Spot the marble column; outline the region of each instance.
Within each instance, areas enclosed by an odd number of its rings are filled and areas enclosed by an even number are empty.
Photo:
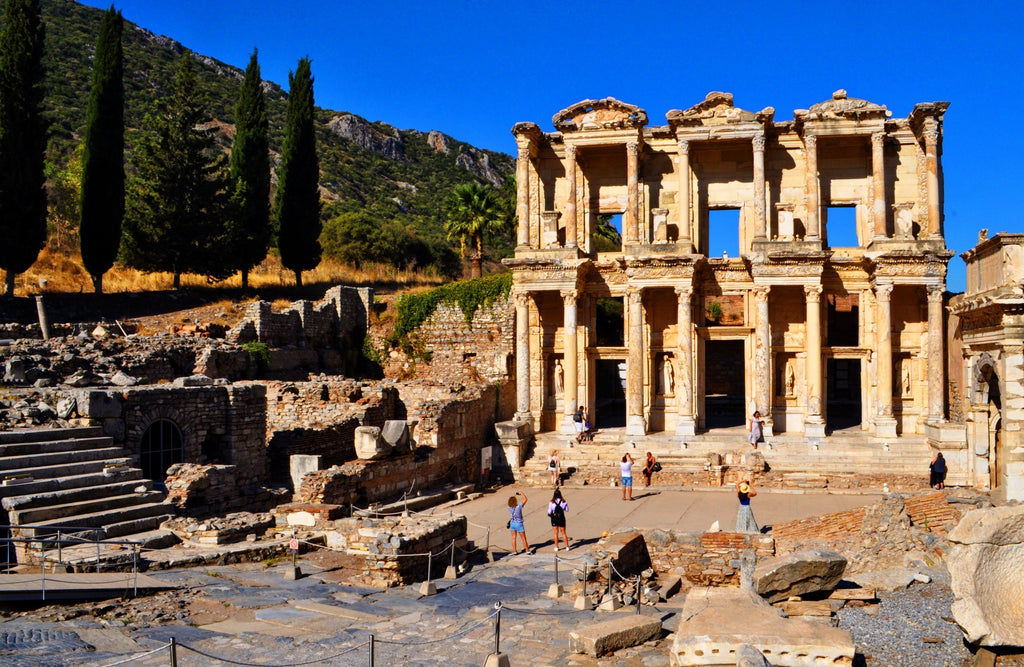
[[[825,433],[822,411],[822,354],[820,297],[823,290],[822,285],[804,285],[806,305],[806,336],[805,345],[806,359],[805,380],[807,403],[807,414],[805,418],[805,437],[824,437]]]
[[[805,238],[809,240],[818,240],[820,236],[820,224],[819,179],[818,175],[816,135],[807,135],[805,139],[806,171],[805,190],[806,211],[805,230]]]
[[[565,147],[566,155],[566,177],[568,185],[568,190],[565,208],[565,248],[577,248],[577,226],[578,222],[577,209],[577,148],[574,144],[570,144]]]
[[[627,324],[628,330],[627,342],[628,348],[626,390],[626,402],[627,412],[626,435],[646,435],[646,424],[643,407],[643,389],[645,354],[642,297],[642,291],[636,287],[627,292],[628,314]]]
[[[564,374],[563,393],[563,406],[562,433],[575,434],[575,429],[572,417],[577,408],[578,394],[578,354],[577,335],[578,311],[577,302],[579,294],[577,290],[564,290],[560,293],[563,300],[563,370]]]
[[[518,219],[517,248],[526,248],[530,246],[529,219],[530,211],[529,196],[530,150],[528,146],[520,145],[518,149],[516,179],[517,177],[517,215]]]
[[[771,411],[771,342],[769,308],[769,300],[770,286],[764,285],[756,285],[753,289],[756,305],[756,322],[754,356],[755,385],[754,392],[756,409],[760,411],[764,420],[764,435],[773,435],[773,421]]]
[[[682,436],[695,436],[696,422],[694,412],[692,314],[692,299],[693,289],[689,286],[675,287],[677,298],[677,365],[675,395],[677,410],[676,434]]]
[[[933,423],[942,422],[945,416],[944,408],[946,383],[944,368],[945,351],[944,346],[943,306],[944,290],[941,285],[928,286],[928,359],[927,363],[929,388],[928,397],[928,421]]]
[[[893,416],[893,371],[891,305],[892,284],[884,284],[875,286],[876,314],[876,337],[875,341],[876,357],[877,395],[874,424],[876,437],[896,437],[896,422]]]
[[[691,233],[690,184],[689,141],[681,140],[677,142],[679,161],[678,173],[679,183],[679,192],[677,199],[679,213],[678,218],[678,243],[684,252],[691,253],[693,249]]]
[[[639,210],[639,142],[631,141],[626,143],[627,159],[627,209],[623,217],[624,244],[634,244],[642,242],[640,235]]]
[[[524,421],[532,424],[530,408],[530,356],[529,323],[529,292],[517,291],[512,293],[516,311],[516,389],[517,407],[515,417],[516,421]]]
[[[754,204],[756,223],[754,239],[762,241],[767,239],[767,226],[765,180],[765,166],[764,162],[765,138],[764,134],[758,134],[752,138],[753,154],[753,172]]]
[[[927,129],[924,133],[925,141],[927,180],[928,223],[928,237],[942,236],[940,201],[939,166],[938,143],[939,133],[937,129]]]
[[[881,239],[888,237],[886,226],[886,215],[887,211],[884,186],[885,181],[884,164],[884,147],[885,135],[883,131],[871,134],[872,162],[872,217],[874,229],[874,238]]]

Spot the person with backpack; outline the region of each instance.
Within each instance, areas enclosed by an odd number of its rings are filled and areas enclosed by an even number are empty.
[[[573,417],[574,426],[576,433],[576,439],[577,443],[581,442],[585,432],[586,416],[586,411],[585,407],[581,405],[574,414]]]
[[[560,490],[556,489],[549,504],[548,513],[553,528],[555,551],[559,551],[559,536],[560,534],[565,546],[565,552],[570,549],[566,532],[566,518],[565,513],[568,508],[568,503],[564,500]]]
[[[940,451],[929,465],[930,473],[930,486],[934,489],[943,489],[947,470],[946,463],[942,453]]]
[[[559,483],[561,462],[558,456],[557,450],[553,449],[549,458],[548,467],[551,477],[551,483],[553,487],[557,487]]]

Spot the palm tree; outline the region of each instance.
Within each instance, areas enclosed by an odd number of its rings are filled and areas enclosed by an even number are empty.
[[[464,259],[467,242],[471,247],[471,277],[476,278],[482,275],[482,249],[484,238],[501,231],[508,225],[508,217],[493,188],[476,182],[456,186],[448,200],[448,219],[446,226],[449,240],[459,239]]]

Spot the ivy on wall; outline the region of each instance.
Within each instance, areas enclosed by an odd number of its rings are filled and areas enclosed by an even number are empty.
[[[450,283],[431,290],[416,294],[404,295],[397,302],[397,316],[394,330],[389,339],[392,344],[397,343],[424,323],[435,311],[439,304],[458,305],[464,315],[467,325],[471,324],[472,318],[478,308],[488,306],[498,299],[509,295],[512,283],[512,275],[509,271],[474,279]]]

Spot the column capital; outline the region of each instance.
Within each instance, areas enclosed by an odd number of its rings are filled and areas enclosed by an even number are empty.
[[[565,145],[566,157],[575,160],[577,155],[577,146],[571,143]]]
[[[819,284],[812,285],[803,285],[806,300],[811,301],[818,301],[823,290],[823,286]]]
[[[677,141],[677,145],[678,153],[688,155],[690,147],[690,140],[681,139]]]
[[[626,296],[630,304],[642,304],[642,288],[638,287],[631,287],[627,289]]]
[[[564,290],[560,290],[560,295],[562,298],[565,306],[576,305],[580,292],[578,289],[568,289]]]
[[[689,300],[692,296],[694,291],[693,287],[689,285],[685,285],[681,286],[678,285],[673,288],[675,292],[679,298]]]
[[[874,291],[876,300],[884,302],[889,302],[894,286],[893,284],[883,284],[874,286]]]
[[[752,139],[752,147],[755,152],[763,152],[765,149],[766,139],[763,133],[754,135]]]
[[[939,136],[939,131],[934,128],[930,128],[924,130],[922,134],[925,138],[927,146],[934,146],[937,144]]]
[[[530,292],[527,290],[523,290],[513,290],[511,294],[513,300],[517,308],[522,307],[528,307],[529,305]]]
[[[816,150],[817,135],[810,134],[812,135],[805,135],[804,139],[804,143],[806,148],[812,150]]]
[[[871,139],[872,147],[875,148],[880,149],[884,147],[884,142],[887,135],[883,132],[877,132],[871,134]]]
[[[755,285],[752,289],[756,300],[759,302],[766,302],[769,296],[771,290],[771,286],[767,285]]]
[[[945,289],[943,285],[928,285],[926,288],[929,302],[937,302],[941,303],[944,297]]]
[[[637,157],[639,153],[639,141],[630,141],[626,142],[626,146],[627,154],[633,157]]]

